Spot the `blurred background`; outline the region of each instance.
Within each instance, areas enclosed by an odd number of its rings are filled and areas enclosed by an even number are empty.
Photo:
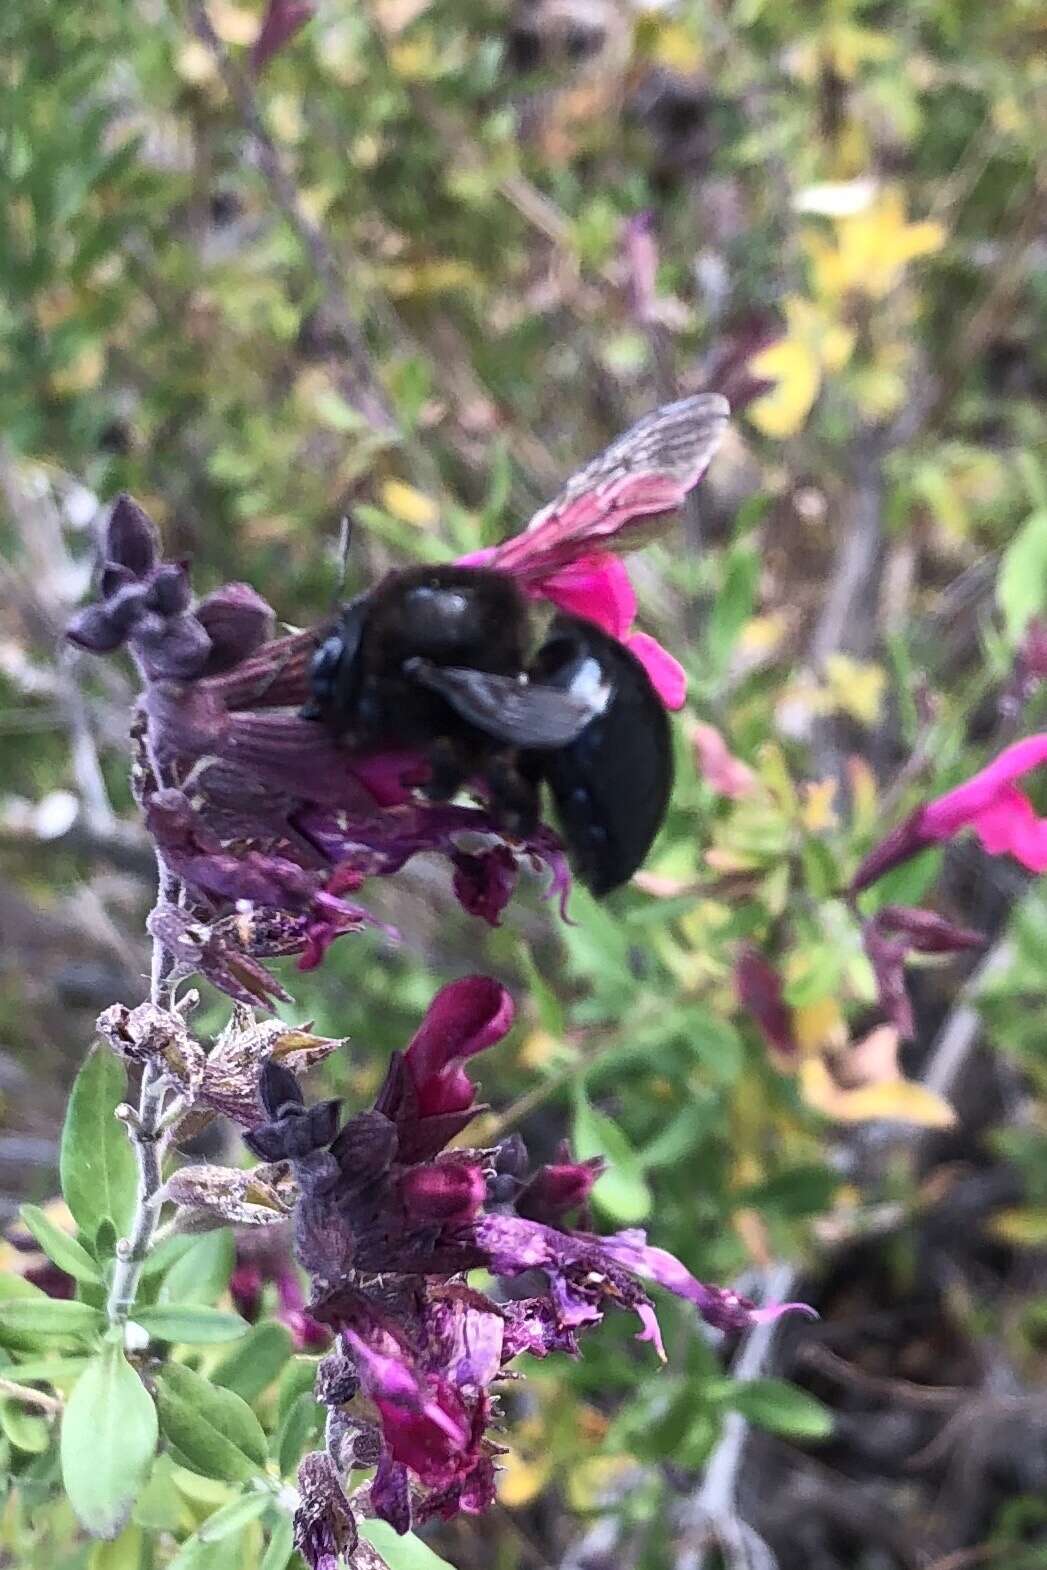
[[[576,1364],[550,1358],[509,1401],[511,1448],[494,1517],[448,1525],[432,1541],[461,1570],[932,1570],[1047,1566],[1047,1053],[1047,891],[963,838],[899,870],[863,902],[925,904],[986,936],[982,952],[913,967],[911,1040],[880,1008],[856,913],[837,897],[861,855],[916,802],[966,777],[1015,736],[1045,727],[1047,576],[1047,24],[1033,0],[832,0],[791,6],[783,0],[315,0],[20,0],[0,21],[0,1207],[52,1196],[64,1096],[103,1006],[142,998],[153,861],[127,790],[130,666],[73,658],[60,629],[88,591],[105,504],[129,489],[162,527],[169,556],[192,556],[196,589],[247,579],[295,626],[321,619],[340,593],[339,520],[353,513],[352,592],[395,563],[449,557],[514,533],[580,464],[655,404],[709,387],[727,392],[737,412],[724,448],[666,541],[633,558],[642,620],[687,666],[690,703],[676,719],[677,787],[669,820],[639,884],[598,907],[577,890],[564,926],[534,884],[489,935],[457,910],[440,867],[418,860],[372,899],[404,940],[344,939],[313,976],[283,968],[298,1018],[352,1042],[326,1081],[362,1105],[443,980],[485,968],[514,987],[520,1023],[483,1066],[487,1139],[517,1129],[546,1157],[563,1137],[612,1163],[594,1196],[600,1226],[642,1224],[701,1277],[815,1304],[822,1319],[718,1347],[677,1302],[661,1307],[671,1362],[661,1371],[624,1324],[606,1323]],[[777,1029],[735,982],[742,945],[754,945],[784,993]],[[218,1030],[228,1003],[206,992],[200,1028]],[[19,1560],[0,1516],[0,1564]]]

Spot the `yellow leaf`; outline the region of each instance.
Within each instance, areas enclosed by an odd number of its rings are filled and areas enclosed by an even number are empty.
[[[877,665],[858,661],[844,654],[832,654],[825,660],[826,686],[833,708],[849,715],[863,725],[872,726],[879,720],[887,680],[885,672]]]
[[[1047,1246],[1047,1206],[1038,1208],[1006,1210],[995,1215],[989,1222],[989,1230],[995,1235],[1012,1244],[1040,1249]]]
[[[389,62],[395,74],[406,80],[426,79],[438,74],[439,62],[431,35],[423,35],[410,40],[401,40],[391,46],[388,52]]]
[[[781,643],[789,628],[789,618],[785,612],[774,612],[750,618],[743,626],[737,646],[743,654],[753,659],[764,658],[774,653]]]
[[[106,367],[106,357],[102,346],[96,343],[85,346],[71,363],[54,372],[51,378],[51,385],[58,393],[74,393],[86,391],[96,386],[101,379]]]
[[[839,821],[833,805],[837,790],[837,780],[830,778],[819,782],[808,782],[803,784],[801,788],[803,799],[800,815],[800,820],[804,828],[811,833],[823,832],[836,826]]]
[[[846,761],[852,805],[852,828],[862,835],[873,827],[877,816],[878,788],[875,774],[866,759],[858,755],[853,755]]]
[[[826,313],[822,307],[799,296],[790,296],[783,302],[786,324],[786,336],[753,358],[751,368],[755,375],[773,380],[777,384],[753,404],[749,415],[764,434],[781,439],[794,434],[802,428],[820,390],[824,371],[836,372],[846,364],[853,351],[855,340],[853,331]]]
[[[259,18],[251,11],[224,0],[211,0],[208,10],[212,25],[219,38],[226,44],[245,46],[254,43],[259,31]]]
[[[622,1484],[625,1479],[638,1473],[638,1463],[628,1455],[597,1455],[572,1463],[566,1472],[567,1498],[570,1508],[579,1513],[590,1513],[610,1500],[622,1496]]]
[[[841,1046],[847,1039],[846,1026],[837,1000],[832,995],[798,1007],[792,1010],[793,1033],[802,1054],[813,1055],[827,1049]]]
[[[301,139],[304,129],[304,123],[301,105],[297,97],[285,93],[274,96],[269,102],[269,118],[271,125],[279,140],[286,143],[295,143]]]
[[[658,28],[654,36],[651,53],[653,59],[669,69],[685,75],[697,72],[701,67],[703,59],[701,47],[694,31],[680,22],[669,22]]]
[[[517,1452],[511,1448],[499,1460],[501,1470],[498,1480],[497,1492],[501,1503],[510,1508],[517,1508],[527,1504],[537,1497],[549,1480],[552,1469],[552,1458],[549,1454],[536,1460],[526,1460]]]
[[[560,1045],[549,1032],[541,1029],[537,1029],[530,1032],[523,1041],[518,1052],[518,1058],[521,1065],[530,1069],[539,1069],[548,1064],[556,1055]]]
[[[215,81],[218,75],[216,62],[211,52],[199,39],[189,39],[180,48],[174,62],[177,75],[192,86],[200,86]]]
[[[439,516],[437,507],[430,498],[406,483],[396,480],[388,480],[382,486],[381,499],[384,509],[394,517],[415,527],[424,529],[432,527]]]
[[[907,222],[902,192],[897,187],[885,190],[876,202],[862,212],[838,219],[832,241],[813,231],[804,240],[811,263],[814,292],[820,298],[835,299],[853,292],[876,299],[883,298],[899,283],[909,262],[941,250],[947,236],[944,227],[936,221]]]
[[[836,1122],[853,1123],[881,1120],[902,1122],[925,1128],[943,1128],[953,1126],[957,1116],[949,1103],[922,1085],[901,1079],[851,1090],[842,1088],[835,1083],[825,1063],[819,1058],[810,1058],[800,1065],[800,1081],[805,1100],[815,1109]]]
[[[761,432],[772,438],[783,439],[796,434],[803,426],[817,396],[821,383],[821,370],[816,356],[809,346],[795,339],[785,338],[757,355],[750,363],[752,373],[758,378],[773,379],[776,385],[752,404],[749,412],[751,420]]]
[[[384,279],[389,292],[396,297],[449,293],[478,288],[482,282],[478,274],[468,263],[453,259],[443,259],[392,266],[385,270]]]

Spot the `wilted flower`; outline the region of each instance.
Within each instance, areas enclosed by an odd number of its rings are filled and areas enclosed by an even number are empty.
[[[734,986],[738,1001],[756,1023],[768,1047],[785,1065],[794,1062],[799,1050],[794,1031],[791,1012],[785,1000],[782,979],[778,971],[754,946],[747,944],[741,947],[735,961]]]
[[[472,975],[441,989],[406,1051],[394,1054],[374,1107],[341,1121],[336,1101],[307,1108],[293,1074],[270,1060],[261,1085],[269,1120],[246,1135],[250,1148],[265,1159],[290,1161],[299,1192],[294,1214],[295,1252],[315,1286],[309,1311],[340,1334],[337,1347],[320,1367],[316,1396],[330,1407],[329,1443],[341,1466],[378,1466],[370,1491],[370,1507],[401,1532],[414,1520],[485,1510],[492,1501],[498,1448],[488,1433],[497,1411],[497,1388],[509,1363],[520,1353],[578,1352],[577,1336],[612,1307],[628,1307],[640,1318],[639,1336],[664,1354],[654,1308],[643,1283],[649,1280],[693,1302],[708,1323],[733,1332],[802,1304],[757,1306],[727,1290],[704,1286],[679,1261],[634,1230],[603,1236],[567,1225],[567,1215],[584,1208],[602,1164],[571,1161],[568,1152],[529,1175],[526,1150],[517,1135],[496,1149],[446,1148],[480,1110],[465,1063],[505,1035],[513,1020],[513,1003],[498,982]],[[464,1273],[479,1266],[504,1279],[539,1272],[547,1286],[541,1294],[500,1303],[465,1285]],[[370,1401],[370,1416],[355,1398],[358,1392]]]
[[[467,910],[496,925],[524,864],[550,871],[550,892],[564,900],[570,881],[557,835],[543,825],[527,839],[512,839],[487,805],[442,805],[417,796],[430,774],[426,757],[411,751],[354,752],[328,730],[298,713],[309,694],[311,663],[325,627],[274,639],[272,609],[246,584],[228,584],[194,605],[185,563],[162,561],[157,530],[142,510],[125,495],[114,504],[106,533],[98,601],[73,618],[68,636],[81,647],[104,653],[126,644],[142,676],[134,784],[163,863],[185,892],[182,900],[163,899],[150,919],[150,930],[185,971],[197,969],[224,991],[249,1004],[286,996],[262,963],[273,956],[295,954],[304,968],[317,964],[336,937],[377,923],[353,897],[368,878],[396,873],[417,853],[436,850],[452,865],[455,893]],[[702,475],[722,437],[729,406],[717,395],[702,395],[663,408],[640,422],[575,477],[520,537],[464,560],[512,575],[527,594],[588,617],[632,648],[669,706],[683,703],[684,676],[677,662],[647,635],[633,630],[636,601],[624,567],[611,551],[639,542],[638,521],[672,512]]]
[[[341,1560],[351,1554],[359,1540],[355,1520],[330,1456],[325,1452],[310,1452],[300,1463],[298,1475],[300,1502],[294,1516],[294,1545],[311,1570],[335,1570]]]
[[[887,1020],[893,1024],[903,1039],[911,1039],[915,1031],[912,1009],[905,983],[904,966],[910,954],[951,954],[982,947],[986,941],[983,935],[971,929],[961,928],[933,912],[913,907],[885,906],[863,925],[862,940],[876,979],[879,1004]]]
[[[889,871],[933,844],[946,841],[965,828],[973,828],[986,851],[994,855],[1008,853],[1032,873],[1047,872],[1047,820],[1038,816],[1028,799],[1016,787],[1013,782],[1047,761],[1047,732],[1016,741],[977,774],[954,789],[917,808],[865,858],[852,880],[851,893],[858,893]]]
[[[269,0],[259,31],[250,53],[251,66],[256,75],[261,73],[272,58],[286,46],[314,14],[314,6],[310,0]]]

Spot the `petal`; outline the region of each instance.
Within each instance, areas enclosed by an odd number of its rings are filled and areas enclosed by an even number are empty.
[[[676,1257],[667,1251],[647,1244],[644,1232],[638,1228],[594,1240],[606,1254],[631,1271],[694,1303],[707,1323],[726,1331],[743,1330],[792,1310],[799,1311],[810,1317],[817,1317],[813,1309],[801,1303],[774,1304],[759,1308],[749,1300],[728,1289],[705,1285],[697,1280]]]
[[[1022,739],[1004,750],[998,757],[967,781],[923,807],[923,827],[931,838],[944,839],[971,822],[997,799],[1007,785],[1047,761],[1047,733],[1040,733]]]
[[[972,818],[971,825],[989,854],[1009,853],[1023,866],[1033,873],[1047,872],[1047,818],[1040,818],[1026,797],[1012,785],[1001,790],[997,799]]]
[[[417,1092],[422,1115],[463,1110],[472,1104],[474,1087],[458,1064],[503,1038],[513,1023],[515,1007],[508,991],[491,978],[473,975],[448,984],[435,996],[404,1057]]]
[[[635,619],[636,599],[626,567],[618,557],[591,555],[579,560],[531,586],[531,592],[547,599],[563,610],[591,621],[618,639],[624,639]]]
[[[160,556],[160,540],[156,526],[140,506],[124,492],[114,502],[107,527],[106,540],[106,556],[108,561],[128,569],[138,576],[143,576],[156,566]]]
[[[480,853],[459,852],[452,856],[454,868],[453,888],[456,898],[466,911],[483,919],[492,927],[498,927],[503,912],[515,888],[518,876],[518,865],[515,857],[507,846],[502,845]]]
[[[400,1190],[405,1208],[411,1216],[430,1222],[448,1225],[469,1221],[478,1213],[485,1199],[486,1185],[483,1173],[478,1165],[458,1159],[448,1159],[409,1168],[401,1177]]]
[[[749,766],[732,755],[725,740],[719,731],[711,725],[700,723],[693,727],[694,750],[699,774],[712,790],[731,800],[741,799],[753,793],[757,777]]]
[[[201,601],[196,610],[196,616],[211,640],[211,649],[204,674],[211,675],[231,668],[251,655],[273,635],[276,617],[268,603],[247,584],[238,582],[224,585]]]
[[[687,678],[682,666],[657,640],[642,632],[633,634],[625,640],[626,646],[644,667],[655,690],[665,707],[671,711],[676,711],[682,708],[686,700]]]
[[[126,633],[124,628],[115,622],[106,606],[102,604],[93,604],[87,606],[72,617],[66,627],[66,638],[78,647],[92,653],[110,653],[123,643]]]

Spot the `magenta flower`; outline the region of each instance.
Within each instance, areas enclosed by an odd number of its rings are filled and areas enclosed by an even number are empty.
[[[513,1004],[499,983],[473,975],[442,988],[405,1052],[395,1053],[374,1106],[339,1125],[337,1102],[306,1108],[295,1076],[270,1059],[262,1070],[261,1095],[270,1119],[245,1136],[250,1149],[267,1161],[290,1161],[298,1192],[293,1221],[296,1257],[314,1283],[310,1315],[339,1333],[336,1347],[322,1365],[316,1396],[330,1408],[329,1444],[339,1470],[374,1465],[371,1508],[399,1531],[430,1517],[482,1511],[493,1501],[498,1446],[491,1437],[499,1385],[516,1356],[578,1351],[578,1336],[612,1308],[630,1308],[639,1319],[639,1337],[665,1356],[647,1281],[691,1302],[710,1325],[732,1333],[803,1304],[758,1306],[730,1291],[701,1284],[672,1254],[650,1245],[640,1230],[603,1236],[568,1225],[567,1216],[584,1208],[601,1163],[572,1161],[566,1151],[531,1175],[523,1142],[516,1136],[495,1149],[445,1148],[481,1109],[464,1064],[503,1037],[512,1024]],[[533,1296],[499,1302],[464,1284],[464,1272],[481,1267],[503,1280],[536,1273],[546,1289]],[[369,1398],[373,1417],[361,1416],[357,1392]]]
[[[298,712],[310,694],[310,665],[326,628],[273,638],[274,612],[248,585],[230,584],[194,604],[186,564],[162,560],[157,528],[126,495],[115,502],[106,532],[98,600],[74,616],[67,634],[79,646],[102,654],[126,645],[143,681],[136,726],[135,785],[150,831],[182,897],[164,897],[149,926],[185,973],[196,969],[233,997],[254,1004],[285,996],[263,963],[276,955],[296,955],[303,969],[317,965],[336,938],[376,923],[354,897],[368,879],[396,874],[416,854],[435,851],[450,865],[455,895],[467,911],[496,926],[524,867],[544,872],[562,910],[571,881],[560,840],[545,824],[526,837],[508,835],[475,781],[476,806],[443,805],[418,794],[431,775],[426,757],[411,751],[358,752]],[[683,703],[684,679],[678,663],[647,635],[634,631],[635,598],[624,567],[612,551],[637,542],[639,521],[672,512],[702,475],[721,438],[729,407],[718,395],[700,395],[669,406],[641,421],[576,476],[520,537],[469,559],[512,575],[526,592],[588,617],[632,649],[669,707]],[[269,12],[291,21],[303,8],[285,5]]]
[[[1047,820],[1038,816],[1028,799],[1016,787],[1013,782],[1047,761],[1047,732],[1016,741],[968,781],[916,809],[867,856],[858,869],[851,885],[851,893],[860,892],[886,873],[933,844],[946,841],[965,828],[972,828],[990,855],[1009,854],[1031,872],[1047,872]]]

